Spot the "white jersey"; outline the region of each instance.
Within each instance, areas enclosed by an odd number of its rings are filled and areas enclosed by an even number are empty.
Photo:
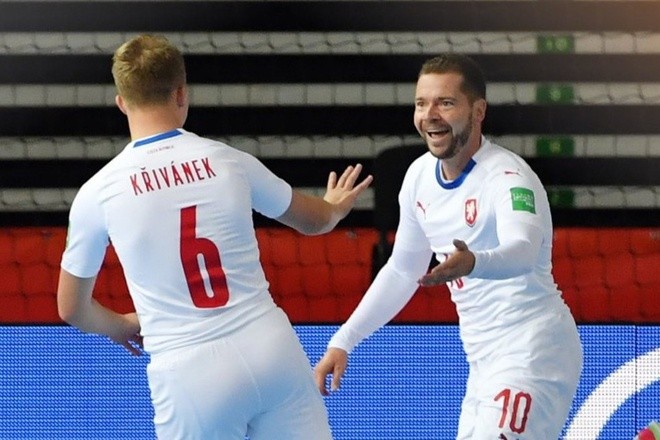
[[[548,200],[543,185],[530,167],[517,155],[482,138],[482,144],[459,178],[450,182],[443,180],[440,161],[428,152],[416,160],[407,171],[399,196],[401,218],[396,237],[396,245],[413,252],[424,251],[430,247],[439,262],[443,261],[455,250],[452,239],[463,240],[476,257],[475,268],[469,276],[453,281],[448,285],[459,316],[462,339],[469,359],[480,357],[492,342],[498,340],[520,324],[565,307],[551,273],[552,222]],[[531,272],[510,275],[506,261],[485,263],[490,251],[501,245],[507,237],[515,237],[523,228],[540,235],[540,251],[532,257]]]
[[[138,314],[146,352],[153,353],[215,339],[247,324],[275,307],[259,259],[259,254],[252,218],[252,209],[272,218],[280,216],[290,205],[292,194],[290,185],[273,174],[254,157],[224,144],[179,129],[129,143],[125,149],[82,186],[71,207],[67,246],[62,259],[62,268],[73,275],[84,278],[96,276],[101,266],[108,243],[112,243],[123,268],[129,291]]]
[[[441,172],[441,161],[427,152],[414,161],[406,172],[399,195],[400,218],[392,255],[376,277],[353,314],[331,339],[328,345],[350,351],[363,339],[385,324],[405,306],[418,287],[418,280],[427,270],[432,252],[441,263],[456,250],[452,240],[463,240],[475,256],[475,265],[470,275],[453,281],[448,286],[457,309],[462,340],[469,361],[481,358],[492,351],[494,344],[527,324],[532,326],[552,313],[570,314],[551,275],[552,224],[549,204],[543,186],[534,172],[519,156],[483,138],[481,145],[458,178],[447,182]]]

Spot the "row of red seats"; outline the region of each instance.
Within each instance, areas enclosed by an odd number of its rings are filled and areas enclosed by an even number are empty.
[[[660,228],[560,228],[555,231],[553,258],[554,274],[567,302],[579,322],[625,322],[660,323]],[[295,323],[338,323],[344,321],[357,304],[371,281],[372,250],[378,238],[377,232],[371,228],[339,229],[323,236],[305,237],[285,228],[266,228],[257,230],[262,262],[275,299]],[[4,305],[0,312],[0,323],[58,323],[55,294],[60,260],[66,237],[66,228],[0,228],[0,271],[3,280],[0,286],[0,296]],[[399,322],[455,323],[458,318],[445,287],[420,289],[403,311],[394,319]],[[97,282],[95,295],[99,301],[124,313],[133,309],[120,266],[114,251],[110,247]]]

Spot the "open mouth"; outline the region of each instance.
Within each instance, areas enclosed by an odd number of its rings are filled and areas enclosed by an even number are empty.
[[[437,129],[430,129],[426,131],[426,132],[429,137],[429,138],[434,139],[442,137],[450,133],[452,131],[448,128],[444,128],[440,129],[439,128]]]

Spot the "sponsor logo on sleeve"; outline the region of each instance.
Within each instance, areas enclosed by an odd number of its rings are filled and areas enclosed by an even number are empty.
[[[520,187],[515,187],[510,189],[511,196],[512,202],[512,210],[517,211],[526,211],[535,214],[535,200],[533,191],[529,189]]]

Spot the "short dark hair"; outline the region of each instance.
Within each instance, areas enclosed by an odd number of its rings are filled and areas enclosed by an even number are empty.
[[[440,73],[455,73],[459,74],[464,78],[461,87],[461,91],[467,95],[473,103],[476,99],[486,99],[486,82],[484,73],[478,63],[471,58],[465,55],[457,53],[447,53],[432,58],[426,61],[420,69],[419,76],[426,74]]]

